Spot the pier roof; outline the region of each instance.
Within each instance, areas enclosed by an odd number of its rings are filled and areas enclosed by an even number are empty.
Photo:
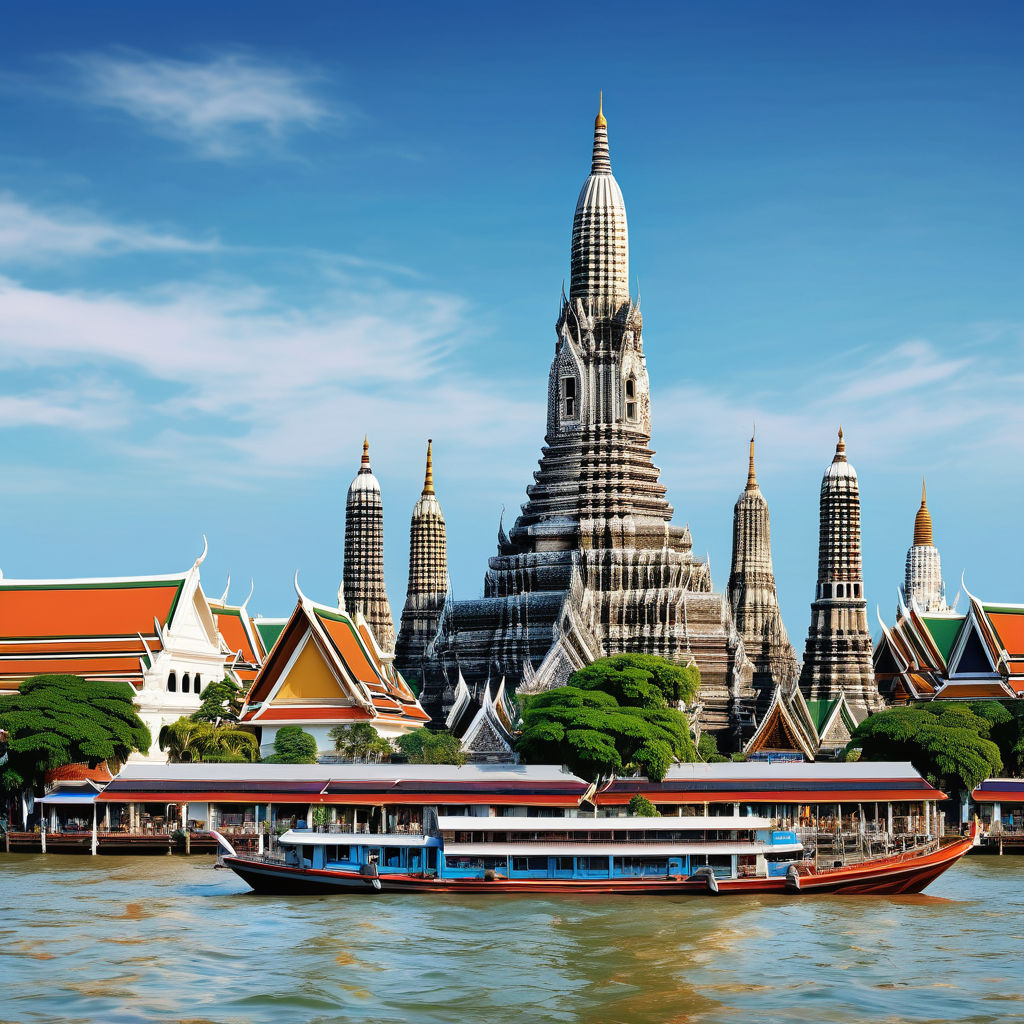
[[[577,807],[592,791],[586,781],[555,765],[477,764],[473,765],[361,764],[280,765],[276,764],[161,764],[135,763],[126,765],[100,796],[101,801],[135,802],[208,801],[234,803],[412,804],[449,806],[497,803],[526,806]],[[642,777],[615,779],[593,798],[602,806],[624,805],[637,792],[660,804],[889,801],[936,800],[943,797],[906,762],[778,764],[730,763],[674,765],[663,782],[655,784]]]

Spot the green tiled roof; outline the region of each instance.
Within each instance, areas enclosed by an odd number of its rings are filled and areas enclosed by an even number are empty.
[[[837,703],[837,699],[831,699],[829,700],[806,700],[805,702],[816,730],[820,732],[821,729],[832,713]]]
[[[286,623],[283,621],[279,623],[264,623],[256,622],[255,624],[265,648],[268,652],[273,646],[283,630]]]
[[[950,652],[964,620],[964,616],[947,617],[921,616],[943,658],[944,662],[948,663]]]

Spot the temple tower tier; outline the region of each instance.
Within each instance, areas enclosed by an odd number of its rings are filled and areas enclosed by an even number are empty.
[[[768,713],[776,687],[790,688],[796,681],[798,669],[797,658],[782,620],[772,562],[768,505],[759,487],[755,473],[754,441],[751,437],[747,485],[734,506],[732,560],[728,591],[729,600],[736,626],[753,666],[753,684],[757,694],[757,710],[759,718]]]
[[[834,700],[844,694],[849,707],[858,720],[881,707],[882,702],[875,685],[872,664],[873,647],[868,627],[862,572],[859,484],[856,472],[847,459],[841,427],[835,455],[822,480],[820,494],[818,578],[799,686],[807,700]]]
[[[432,441],[428,441],[424,487],[413,511],[410,527],[410,556],[408,585],[395,652],[395,665],[406,679],[422,685],[424,674],[423,660],[428,645],[435,637],[448,590],[448,576],[445,520],[434,488],[432,458]]]
[[[368,439],[364,439],[361,466],[348,491],[346,509],[342,595],[345,610],[351,615],[362,612],[381,650],[390,654],[395,648],[395,634],[391,610],[385,588],[383,550],[383,510],[380,483],[371,471]]]
[[[702,673],[703,727],[730,734],[724,745],[738,747],[741,734],[753,726],[752,670],[725,596],[713,592],[708,562],[694,556],[689,529],[672,524],[673,511],[653,460],[649,379],[642,339],[643,316],[629,293],[628,229],[623,195],[612,173],[604,109],[595,120],[591,171],[579,193],[573,219],[569,295],[563,294],[547,391],[547,425],[540,461],[519,516],[507,535],[499,526],[497,555],[489,560],[481,599],[446,603],[431,651],[423,702],[433,716],[449,709],[460,675],[478,698],[488,683],[533,691],[564,684],[571,672],[600,656],[624,652],[653,653],[681,662],[695,660]]]

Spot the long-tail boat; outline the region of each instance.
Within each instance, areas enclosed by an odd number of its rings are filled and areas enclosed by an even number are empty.
[[[805,858],[803,846],[795,832],[774,829],[771,819],[748,816],[662,817],[535,817],[443,815],[436,818],[436,827],[423,833],[381,834],[293,829],[281,835],[275,852],[239,856],[226,838],[214,832],[222,850],[222,861],[257,892],[374,894],[403,892],[661,895],[708,894],[917,894],[970,850],[979,836],[976,822],[967,836],[923,842],[899,852],[825,867]]]

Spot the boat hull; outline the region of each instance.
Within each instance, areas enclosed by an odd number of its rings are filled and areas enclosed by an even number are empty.
[[[741,895],[770,894],[796,896],[819,894],[868,895],[897,895],[919,893],[966,854],[975,843],[974,834],[930,851],[918,851],[817,872],[810,869],[799,876],[799,886],[786,877],[717,879],[717,892],[713,892],[707,879],[670,876],[642,878],[581,879],[440,878],[414,874],[384,874],[374,877],[351,871],[303,868],[238,856],[225,856],[222,861],[257,892],[271,894],[327,894],[376,895],[386,893],[508,894],[531,895]]]

